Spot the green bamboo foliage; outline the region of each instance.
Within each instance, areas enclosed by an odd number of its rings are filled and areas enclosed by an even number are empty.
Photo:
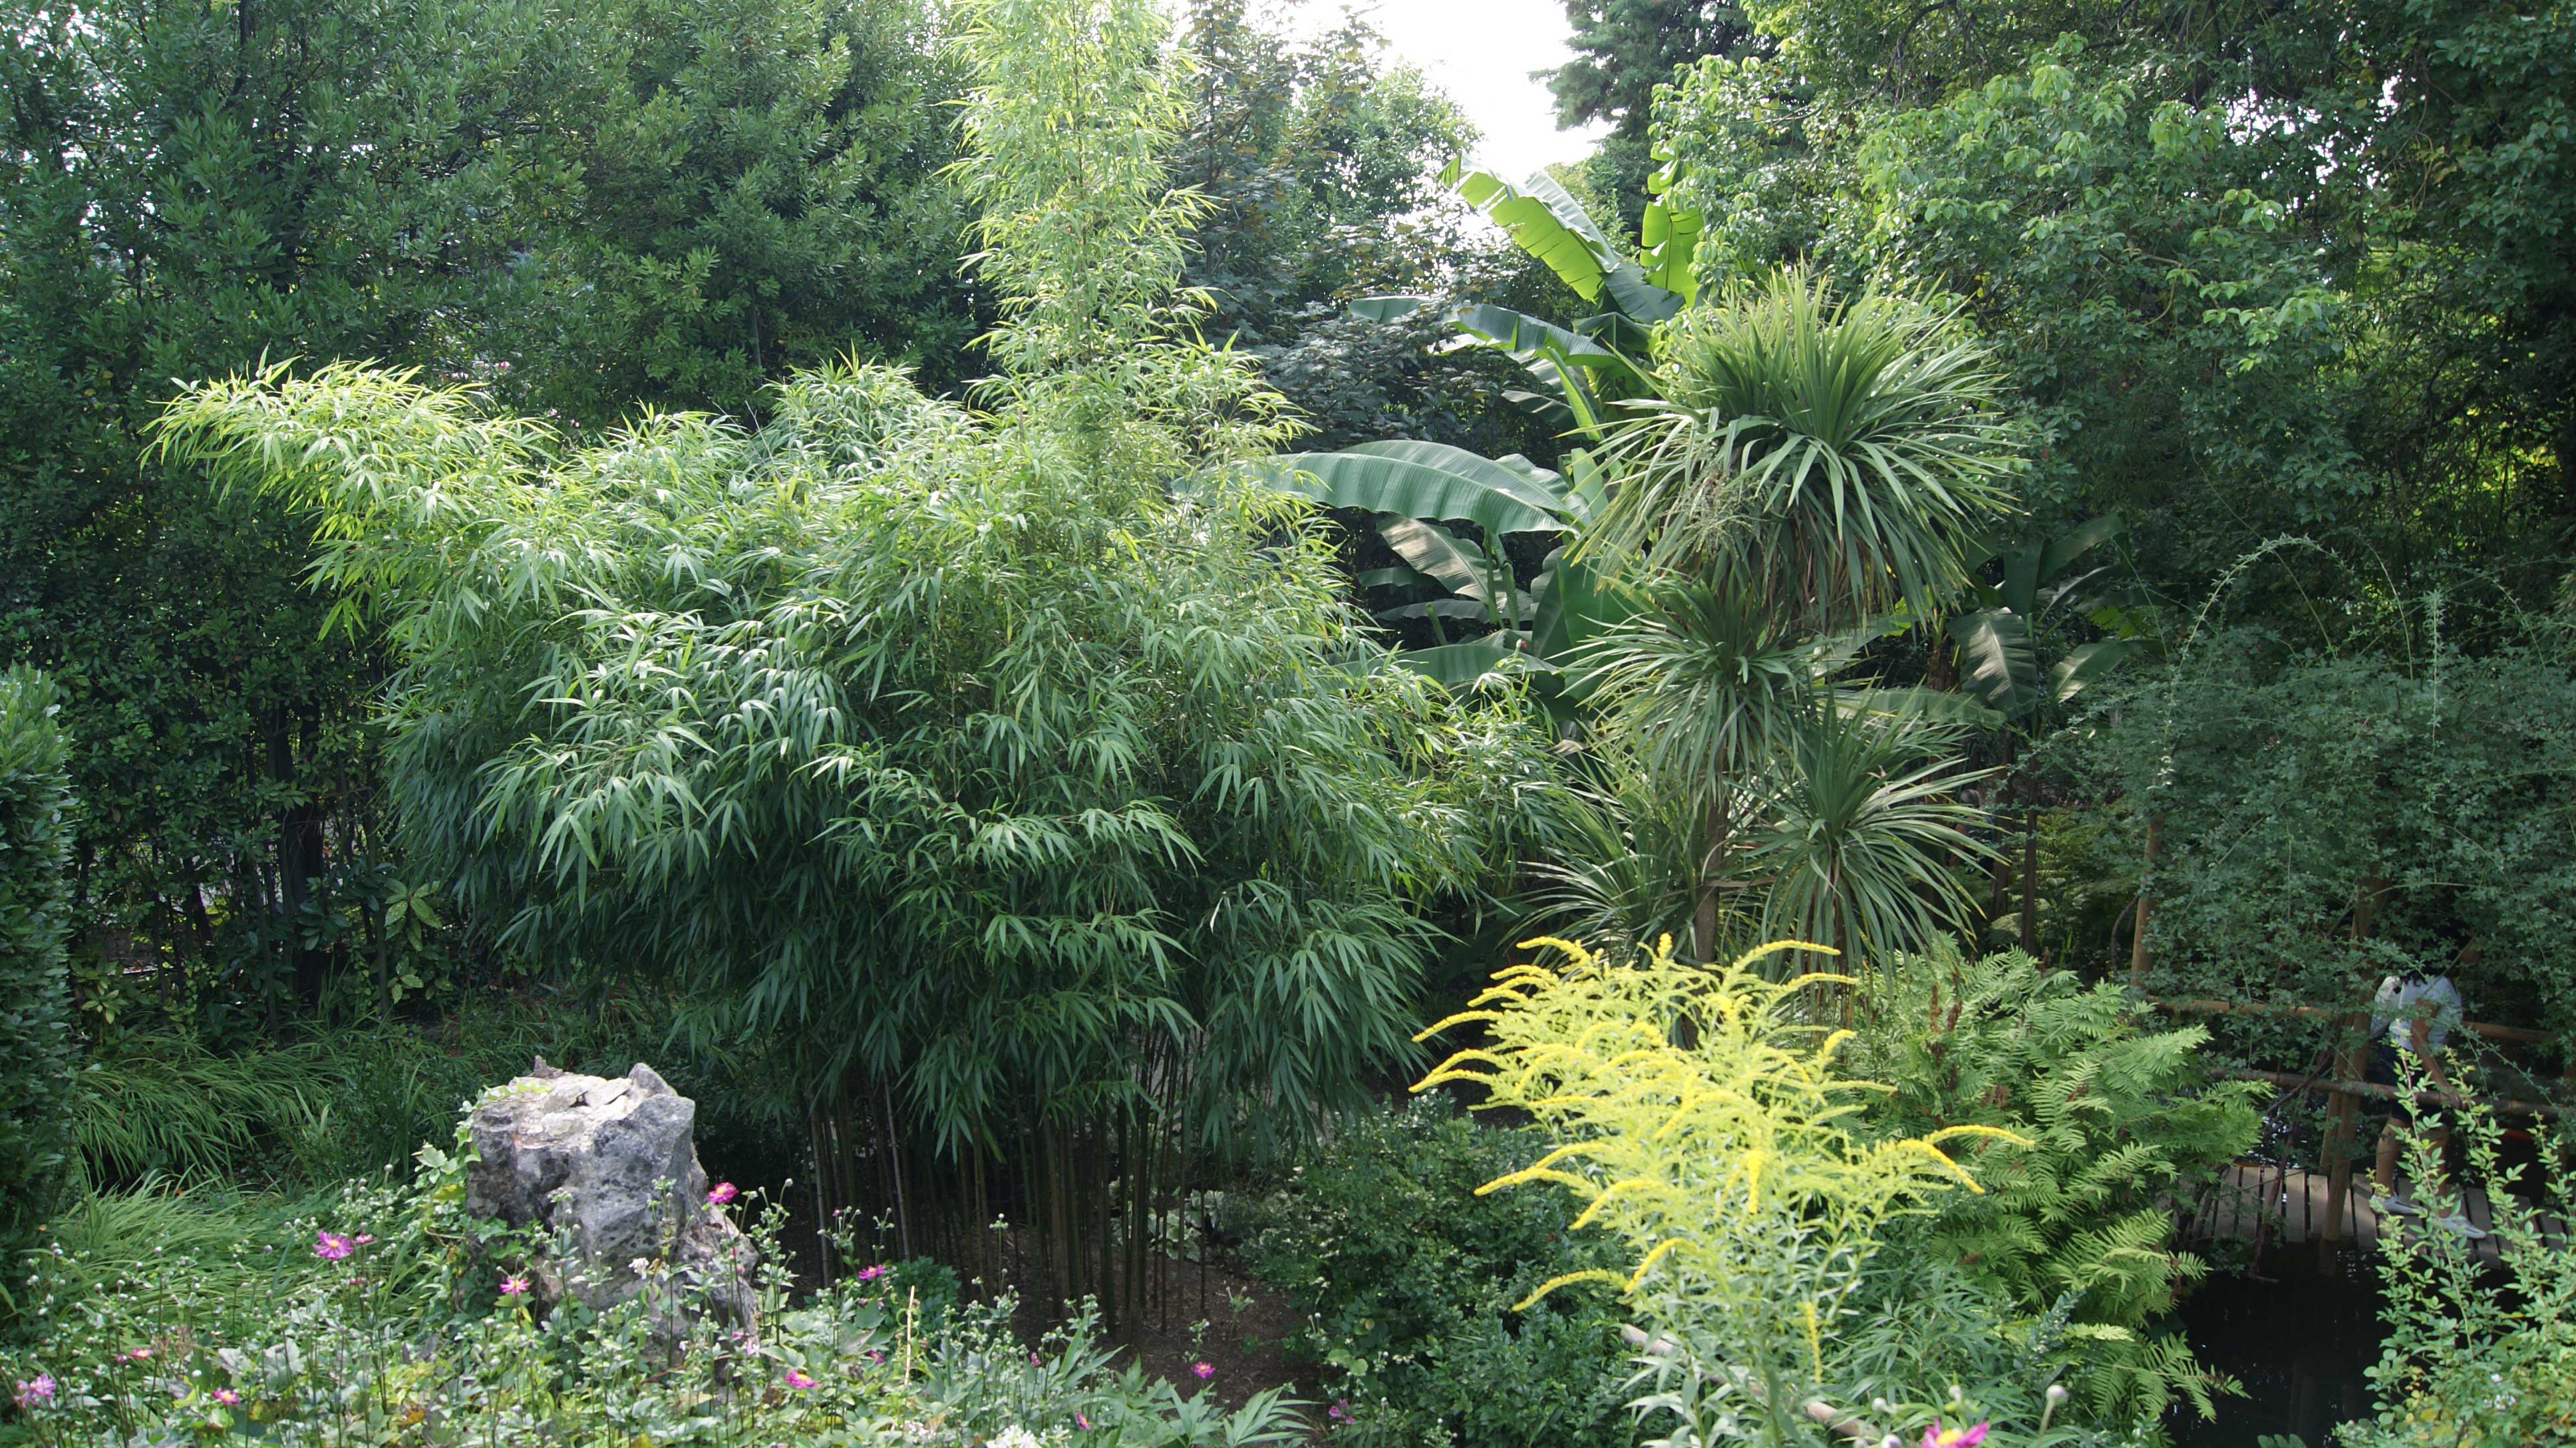
[[[793,378],[758,433],[708,416],[655,416],[577,452],[466,394],[351,365],[198,386],[168,414],[168,445],[318,518],[317,579],[387,629],[405,664],[389,703],[393,766],[406,829],[465,904],[541,957],[677,976],[703,1003],[689,1030],[770,1054],[810,1108],[828,1203],[893,1208],[900,1248],[995,1268],[992,1217],[1009,1215],[1041,1288],[1099,1295],[1123,1319],[1146,1310],[1150,1247],[1190,1160],[1299,1131],[1409,1053],[1406,1013],[1434,935],[1419,907],[1476,890],[1545,791],[1543,746],[1503,706],[1461,703],[1406,672],[1349,666],[1365,647],[1323,537],[1277,494],[1229,485],[1170,488],[1279,448],[1280,406],[1238,359],[1192,340],[1173,286],[1192,200],[1165,190],[1159,165],[1176,112],[1161,12],[1146,0],[994,0],[974,8],[962,186],[985,208],[977,265],[1006,296],[982,412],[923,397],[899,369],[847,366]]]

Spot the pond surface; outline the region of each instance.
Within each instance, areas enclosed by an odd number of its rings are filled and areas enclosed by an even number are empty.
[[[2170,1419],[2177,1448],[2255,1448],[2260,1435],[2296,1434],[2311,1448],[2330,1448],[2334,1425],[2370,1414],[2367,1368],[2377,1360],[2383,1335],[2369,1266],[2355,1254],[2345,1257],[2340,1271],[2320,1270],[2309,1248],[2280,1251],[2263,1265],[2267,1280],[2215,1270],[2184,1304],[2179,1316],[2188,1341],[2202,1362],[2241,1379],[2248,1396],[2221,1401],[2217,1422],[2202,1422],[2194,1413]]]

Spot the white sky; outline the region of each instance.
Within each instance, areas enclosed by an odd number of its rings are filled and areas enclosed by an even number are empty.
[[[1561,0],[1354,0],[1351,6],[1369,17],[1395,53],[1410,61],[1466,110],[1482,135],[1476,163],[1514,182],[1544,164],[1582,159],[1606,127],[1597,124],[1572,133],[1555,129],[1553,95],[1530,72],[1559,65],[1568,58],[1566,19]],[[1342,7],[1333,0],[1308,0],[1302,20],[1309,25],[1326,22]]]

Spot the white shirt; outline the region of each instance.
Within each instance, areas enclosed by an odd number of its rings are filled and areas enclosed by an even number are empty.
[[[2428,1043],[2430,1050],[2440,1051],[2450,1031],[2464,1020],[2462,997],[2446,974],[2420,981],[2408,981],[2392,974],[2381,982],[2373,1003],[2373,1034],[2384,1034],[2395,1050],[2411,1052],[2413,1024],[2420,1018],[2428,1021]]]

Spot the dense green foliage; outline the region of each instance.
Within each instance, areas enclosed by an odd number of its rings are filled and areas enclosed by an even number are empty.
[[[0,641],[0,655],[33,657],[61,682],[86,812],[76,850],[85,953],[131,964],[188,963],[220,1037],[239,1031],[227,1005],[274,1016],[290,989],[311,1001],[343,955],[312,945],[316,916],[363,893],[390,859],[365,713],[383,658],[371,639],[323,633],[323,601],[298,587],[307,529],[291,519],[208,505],[201,473],[145,456],[144,425],[177,383],[284,356],[376,358],[488,379],[525,405],[596,427],[649,400],[747,409],[784,365],[861,352],[920,358],[951,378],[971,322],[953,278],[962,212],[931,175],[948,158],[936,103],[950,91],[920,12],[895,4],[532,5],[502,0],[394,7],[332,0],[217,5],[152,3],[91,12],[21,2],[0,10],[10,40],[0,73]]]
[[[2141,859],[2144,816],[2162,821],[2150,934],[2157,988],[2198,997],[2360,1004],[2391,971],[2451,970],[2479,1018],[2576,1028],[2576,991],[2563,912],[2576,846],[2561,823],[2576,773],[2564,727],[2573,681],[2553,622],[2493,631],[2470,653],[2444,627],[2476,628],[2475,614],[2438,596],[2335,650],[2285,650],[2260,627],[2218,629],[2195,642],[2163,675],[2101,699],[2085,733],[2062,751],[2099,793],[2122,801],[2104,812],[2130,861]]]
[[[1071,1176],[1036,1159],[1121,1149],[1137,1203],[1160,1156],[1293,1133],[1407,1054],[1408,1005],[1435,935],[1421,908],[1477,894],[1547,786],[1537,742],[1508,707],[1460,705],[1408,673],[1369,669],[1322,535],[1267,493],[1229,482],[1174,497],[1168,485],[1273,445],[1277,403],[1237,357],[1176,334],[1175,285],[1194,198],[1167,191],[1161,151],[1183,103],[1151,13],[1133,5],[1086,19],[1034,1],[985,12],[960,177],[982,208],[980,270],[1006,299],[982,414],[924,397],[901,371],[866,366],[800,374],[776,393],[760,431],[699,415],[656,416],[587,448],[454,391],[363,368],[240,379],[199,389],[171,415],[177,448],[321,520],[320,576],[386,631],[405,661],[388,727],[402,816],[423,862],[514,947],[551,961],[616,960],[681,982],[701,1039],[756,1047],[837,1128],[1022,1164],[1023,1211],[1067,1233]]]
[[[2116,506],[2138,524],[2139,562],[2152,584],[2196,592],[2246,549],[2282,529],[2326,527],[2370,543],[2401,575],[2457,557],[2495,568],[2531,598],[2561,572],[2554,552],[2522,549],[2526,528],[2563,524],[2575,402],[2567,302],[2576,274],[2566,221],[2576,10],[2411,3],[2218,9],[2170,26],[2116,7],[1956,5],[1914,15],[1841,0],[1749,7],[1779,52],[1765,61],[1704,61],[1664,114],[1686,192],[1711,220],[1701,268],[1720,277],[1796,256],[1845,276],[1890,276],[1960,297],[2001,352],[2043,440],[2029,495],[2045,526]]]
[[[1843,1403],[1864,1403],[1899,1432],[1983,1416],[2024,1442],[2110,1442],[2110,1434],[2048,1426],[2069,1395],[2044,1393],[2074,1357],[2068,1300],[2034,1313],[1978,1288],[1976,1268],[1897,1233],[1907,1218],[1943,1211],[1956,1195],[1983,1196],[1998,1155],[2052,1150],[2005,1126],[1952,1122],[1915,1134],[1901,1112],[1872,1116],[1867,1103],[1884,1089],[1848,1074],[1836,1057],[1852,1034],[1818,1021],[1850,977],[1805,975],[1774,983],[1753,969],[1760,955],[1814,950],[1782,942],[1718,968],[1678,962],[1665,944],[1628,962],[1548,939],[1529,946],[1565,956],[1563,965],[1512,965],[1470,1007],[1425,1034],[1481,1024],[1488,1042],[1460,1050],[1416,1089],[1458,1080],[1484,1089],[1482,1107],[1527,1110],[1552,1148],[1478,1189],[1481,1193],[1546,1182],[1584,1204],[1568,1229],[1596,1228],[1618,1246],[1618,1269],[1576,1268],[1544,1282],[1521,1304],[1606,1282],[1644,1322],[1631,1336],[1653,1391],[1637,1402],[1673,1447],[1725,1440],[1803,1446]],[[2131,1435],[2152,1430],[2153,1408],[2104,1399],[2092,1416]],[[2026,1195],[1987,1220],[2005,1236],[2041,1234],[2044,1220]],[[1938,1395],[1933,1375],[1974,1363],[2001,1370]],[[1872,1318],[1895,1318],[1897,1331],[1873,1329]]]
[[[14,1315],[20,1305],[17,1263],[59,1201],[70,1172],[70,1109],[75,1046],[69,1031],[65,941],[71,928],[69,862],[72,819],[66,768],[67,746],[56,721],[56,695],[49,679],[15,667],[0,675],[0,1319]]]
[[[542,1054],[568,1065],[655,1059],[690,1077],[714,1164],[921,1260],[896,1279],[1097,1299],[1097,1327],[1138,1345],[1210,1254],[1237,1245],[1299,1319],[1288,1346],[1326,1380],[1336,1442],[1814,1444],[1984,1421],[1996,1447],[2161,1442],[2160,1417],[2227,1405],[2172,1330],[2175,1303],[2207,1269],[2174,1241],[2174,1209],[2247,1149],[2255,1091],[2223,1074],[2360,1069],[2338,1030],[2383,974],[2448,972],[2472,1014],[2575,1038],[2565,622],[2576,611],[2576,10],[2463,0],[2138,9],[1874,0],[1568,0],[1576,58],[1553,77],[1568,117],[1611,134],[1589,166],[1507,179],[1461,165],[1466,111],[1389,53],[1361,16],[1325,24],[1238,0],[242,0],[72,11],[0,0],[0,1288],[38,1278],[0,1436],[1278,1442],[1276,1395],[1221,1422],[1212,1401],[1105,1371],[1089,1318],[1027,1355],[997,1330],[1005,1305],[901,1318],[854,1283],[795,1304],[773,1251],[767,1336],[643,1371],[639,1323],[499,1303],[457,1245],[452,1161],[377,1177],[482,1085]],[[2566,1294],[2511,1204],[2498,1206],[2510,1292],[2477,1282],[2449,1215],[2390,1225],[2392,1342],[2377,1425],[2356,1440],[2552,1432],[2568,1344],[2545,1325]],[[1447,1029],[1472,1031],[1437,1080],[1535,1124],[1481,1131],[1441,1112],[1371,1109],[1420,1062],[1420,1023],[1537,921],[1601,944],[1513,967]],[[2505,1032],[2473,1049],[2524,1073],[2503,1090],[2557,1091],[2558,1047]],[[309,1260],[302,1234],[362,1216],[378,1240],[354,1274]],[[2461,1180],[2511,1177],[2488,1122],[2461,1117]],[[2265,1147],[2306,1158],[2295,1091],[2265,1114]],[[2455,1186],[2418,1143],[2408,1191],[2443,1204]]]
[[[1901,962],[1873,984],[1854,1064],[1890,1089],[1875,1118],[1902,1133],[1970,1122],[1999,1127],[2028,1140],[2028,1147],[1972,1146],[1963,1155],[1985,1191],[1950,1195],[1904,1246],[2000,1289],[2013,1311],[2034,1316],[2057,1309],[2067,1322],[2070,1388],[2091,1414],[2105,1419],[2154,1417],[2183,1395],[2206,1417],[2226,1383],[2195,1363],[2178,1335],[2153,1333],[2206,1263],[2172,1248],[2173,1207],[2255,1142],[2257,1085],[2208,1083],[2203,1029],[2150,1030],[2125,992],[2106,983],[2084,989],[2069,972],[2043,972],[2028,956],[2012,953],[1975,961],[1940,955]]]
[[[1522,1300],[1552,1276],[1614,1263],[1608,1244],[1570,1238],[1558,1205],[1531,1193],[1475,1194],[1543,1149],[1531,1132],[1481,1127],[1434,1098],[1397,1112],[1359,1114],[1340,1124],[1326,1145],[1252,1199],[1244,1214],[1246,1261],[1256,1277],[1283,1292],[1301,1319],[1293,1347],[1303,1359],[1337,1375],[1335,1393],[1351,1420],[1335,1432],[1366,1448],[1454,1444],[1545,1445],[1630,1441],[1626,1351],[1616,1332],[1623,1318],[1596,1294],[1562,1293],[1522,1308]]]
[[[183,1036],[135,1035],[91,1053],[66,1115],[80,1167],[93,1187],[125,1189],[153,1179],[232,1182],[246,1189],[308,1191],[405,1162],[421,1142],[442,1139],[457,1106],[490,1084],[525,1072],[534,1058],[587,1074],[622,1075],[636,1060],[654,1061],[697,1093],[708,1169],[736,1180],[777,1181],[796,1173],[803,1147],[803,1105],[751,1057],[687,1049],[667,1038],[676,1000],[627,990],[568,995],[466,993],[430,1023],[381,1023],[312,1031],[286,1042],[217,1053]]]

